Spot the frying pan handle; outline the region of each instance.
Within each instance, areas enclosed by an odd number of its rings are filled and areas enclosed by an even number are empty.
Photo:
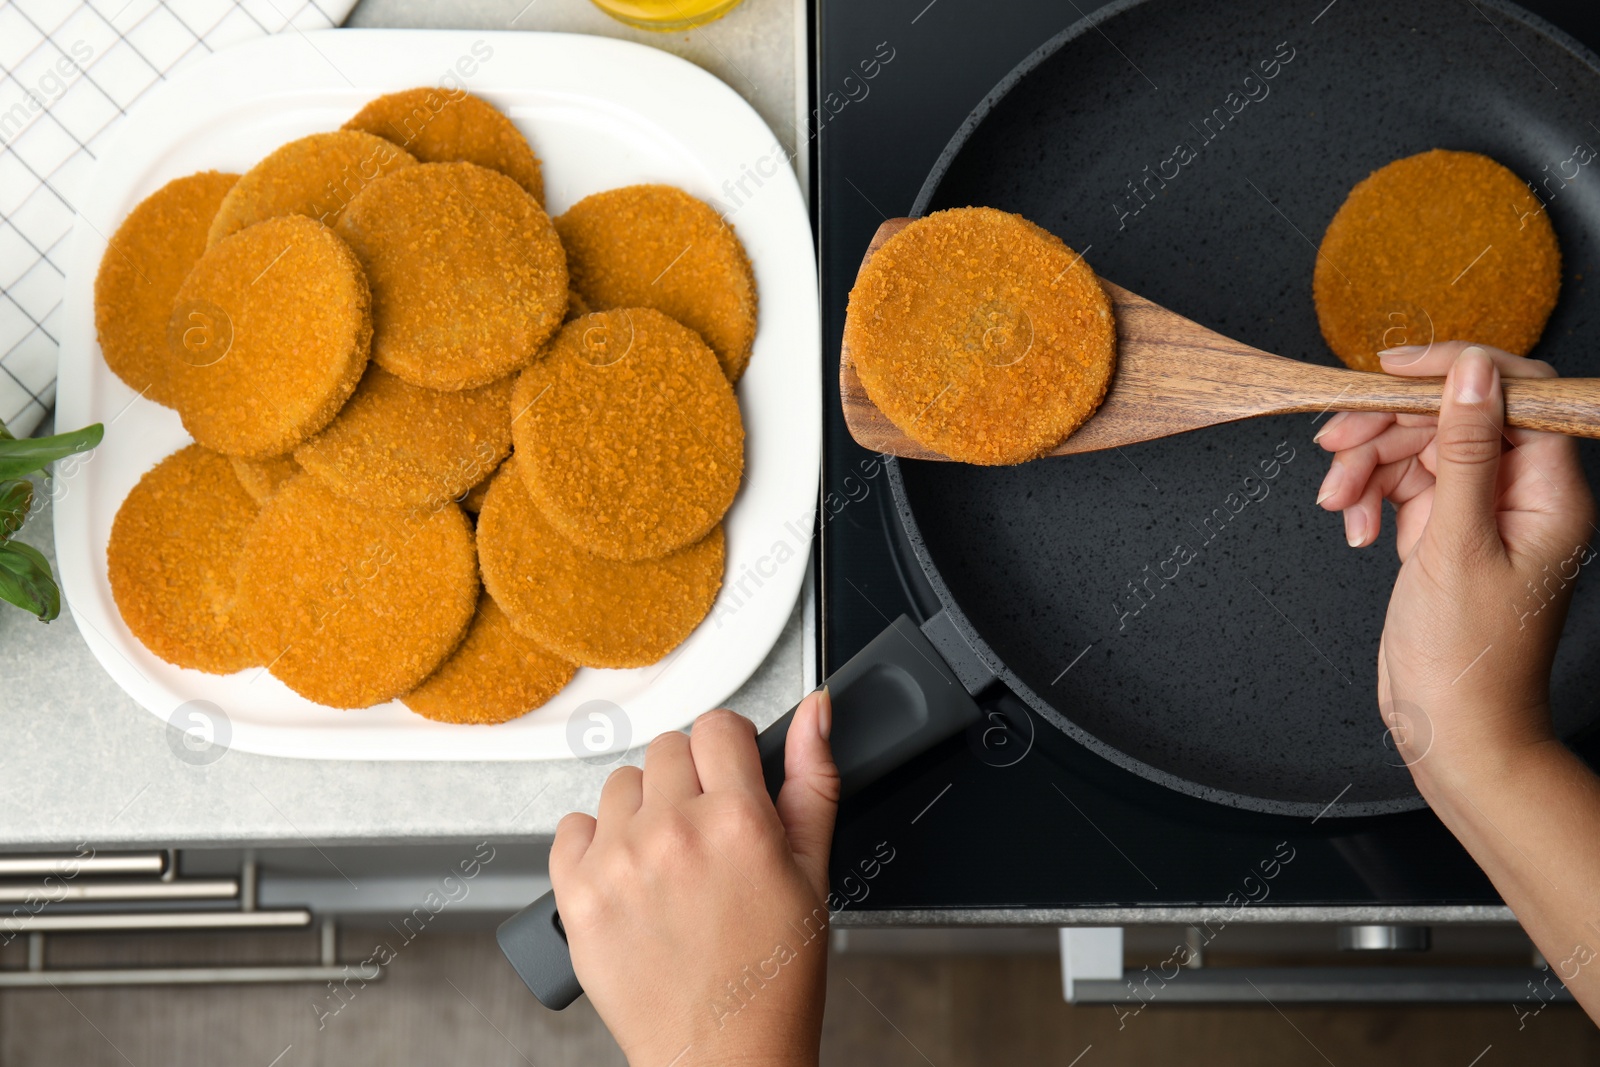
[[[549,891],[497,927],[496,938],[502,952],[530,990],[541,1003],[552,1010],[563,1010],[584,992],[574,970],[564,929],[561,925],[553,891]]]
[[[921,630],[903,614],[825,681],[833,705],[832,753],[841,777],[842,796],[850,796],[981,718],[979,707],[945,659]],[[794,715],[793,709],[757,735],[767,789],[775,800],[783,781],[785,740]]]
[[[906,616],[901,616],[826,681],[833,707],[832,752],[840,773],[843,796],[850,795],[982,718],[979,707],[931,641]],[[582,993],[552,890],[500,925],[496,940],[512,966],[541,1003],[554,1011],[566,1008]],[[757,742],[768,792],[775,799],[783,782],[785,742],[794,714],[793,709],[758,734]]]

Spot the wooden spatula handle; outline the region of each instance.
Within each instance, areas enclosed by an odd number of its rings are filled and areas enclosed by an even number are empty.
[[[1600,379],[1589,378],[1553,379],[1506,379],[1503,384],[1506,400],[1507,422],[1514,427],[1554,432],[1589,438],[1600,437]]]
[[[1518,379],[1503,379],[1508,426],[1561,433],[1574,436],[1600,438],[1600,378]],[[1443,378],[1408,379],[1376,374],[1354,374],[1332,371],[1338,376],[1318,385],[1323,397],[1321,404],[1302,401],[1298,410],[1340,410],[1437,415],[1440,409]]]

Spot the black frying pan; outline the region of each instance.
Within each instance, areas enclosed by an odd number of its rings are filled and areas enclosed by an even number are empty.
[[[975,203],[1016,211],[1058,233],[1108,279],[1251,346],[1338,366],[1320,336],[1310,294],[1316,243],[1351,187],[1382,163],[1434,147],[1482,151],[1530,180],[1550,177],[1549,208],[1565,256],[1562,299],[1536,353],[1570,376],[1600,374],[1587,282],[1600,266],[1600,158],[1565,165],[1578,145],[1600,147],[1600,68],[1583,46],[1512,5],[1472,0],[1412,0],[1400,5],[1152,0],[1114,6],[1045,45],[1002,82],[956,135],[926,182],[912,213]],[[907,462],[890,469],[896,499],[913,548],[951,617],[1001,679],[1042,716],[1110,760],[1179,791],[1250,810],[1313,816],[1343,792],[1330,817],[1382,814],[1423,805],[1374,712],[1376,645],[1396,566],[1391,522],[1379,544],[1357,553],[1344,546],[1341,521],[1312,507],[1325,466],[1309,416],[1291,416],[1229,425],[1123,450],[998,470]],[[1567,736],[1595,718],[1600,659],[1600,599],[1580,584],[1553,677],[1557,728]],[[1269,492],[1233,514],[1250,475]],[[1195,152],[1188,165],[1162,167],[1180,142]],[[1167,563],[1180,542],[1198,553],[1192,565]],[[1279,476],[1267,480],[1259,465],[1278,456]],[[1597,444],[1581,443],[1591,472]]]
[[[888,469],[905,545],[944,607],[919,628],[902,618],[829,680],[835,699],[834,747],[851,790],[979,719],[972,695],[1002,684],[1057,727],[1115,763],[1184,793],[1258,812],[1352,818],[1422,806],[1374,711],[1376,642],[1396,567],[1391,532],[1361,553],[1344,547],[1341,522],[1311,504],[1325,467],[1305,416],[1228,425],[1132,448],[1000,469],[890,460]],[[1564,293],[1537,354],[1570,375],[1600,376],[1585,287],[1600,265],[1600,157],[1574,166],[1574,147],[1600,144],[1600,65],[1580,44],[1513,6],[1489,0],[1417,0],[1404,5],[1134,0],[1101,10],[1041,47],[998,86],[957,133],[927,180],[913,213],[976,203],[1018,212],[1062,236],[1105,277],[1240,341],[1277,353],[1334,364],[1319,335],[1310,294],[1316,242],[1350,187],[1382,163],[1433,147],[1483,151],[1532,181],[1552,177],[1543,191],[1565,255]],[[1595,720],[1600,681],[1600,600],[1580,582],[1557,663],[1552,696],[1563,737]],[[580,992],[549,895],[500,927],[501,947],[543,1003],[561,1008]],[[786,716],[760,737],[770,789],[779,785]],[[1592,471],[1597,444],[1581,444]]]

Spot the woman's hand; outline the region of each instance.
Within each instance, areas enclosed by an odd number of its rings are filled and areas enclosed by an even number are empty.
[[[1504,428],[1501,377],[1555,377],[1550,365],[1484,347],[1455,342],[1383,353],[1384,370],[1401,376],[1435,376],[1448,372],[1440,417],[1352,413],[1335,415],[1316,440],[1335,454],[1318,501],[1324,509],[1342,511],[1350,545],[1369,546],[1378,536],[1383,498],[1395,504],[1397,548],[1402,562],[1385,622],[1378,663],[1379,701],[1398,747],[1427,793],[1429,776],[1487,769],[1518,748],[1551,738],[1547,688],[1553,657],[1577,571],[1588,561],[1594,506],[1572,438]]]
[[[1401,566],[1386,618],[1378,662],[1380,708],[1420,790],[1433,810],[1476,860],[1548,961],[1545,977],[1515,1009],[1521,1026],[1541,1011],[1556,983],[1564,983],[1594,1019],[1600,1021],[1600,921],[1593,891],[1600,876],[1600,779],[1553,735],[1548,699],[1550,668],[1578,570],[1589,561],[1594,505],[1572,439],[1504,428],[1501,377],[1555,376],[1550,366],[1478,346],[1449,344],[1386,353],[1385,370],[1404,375],[1448,375],[1439,419],[1352,413],[1335,417],[1317,439],[1336,454],[1319,501],[1329,510],[1343,510],[1350,543],[1368,545],[1376,536],[1382,498],[1395,501]]]
[[[765,789],[752,723],[728,710],[701,715],[688,736],[674,732],[659,736],[649,745],[643,769],[624,767],[611,774],[602,791],[598,819],[576,812],[561,821],[551,853],[550,874],[578,978],[633,1067],[684,1067],[707,1064],[817,1064],[828,947],[827,866],[840,786],[828,743],[832,709],[824,690],[801,702],[787,734],[784,784],[775,808]]]

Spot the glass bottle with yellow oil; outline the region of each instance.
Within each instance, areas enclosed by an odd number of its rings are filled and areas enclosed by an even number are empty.
[[[595,5],[609,15],[623,22],[643,29],[661,31],[674,31],[698,26],[721,17],[739,5],[743,0],[591,0]]]

